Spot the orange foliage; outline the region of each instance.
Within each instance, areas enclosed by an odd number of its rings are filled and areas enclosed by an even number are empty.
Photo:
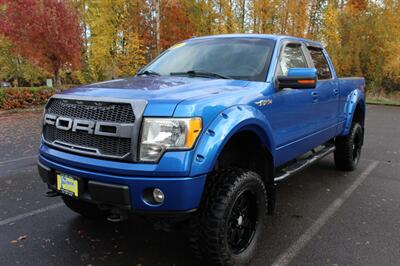
[[[80,68],[82,41],[81,37],[82,33],[78,16],[76,10],[67,1],[47,0],[0,0],[0,5],[5,6],[5,11],[0,13],[0,32],[8,39],[12,42],[15,47],[16,52],[25,58],[29,59],[32,64],[43,68],[52,73],[57,77],[61,68],[66,66],[76,68]]]
[[[37,106],[45,104],[49,98],[55,93],[55,90],[48,89],[34,90],[27,88],[13,88],[11,89],[7,89],[4,91],[3,100],[2,104],[1,109],[8,110],[18,108],[24,108]]]
[[[181,41],[192,37],[194,33],[194,28],[188,16],[188,11],[183,1],[173,0],[168,1],[163,1],[161,7],[161,33],[160,44],[163,51],[168,48],[174,44]]]

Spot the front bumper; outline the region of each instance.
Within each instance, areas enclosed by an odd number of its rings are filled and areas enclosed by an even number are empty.
[[[42,179],[51,189],[55,189],[56,172],[62,172],[79,178],[83,185],[80,199],[100,204],[109,205],[140,212],[189,212],[195,210],[199,205],[203,191],[206,179],[206,175],[202,175],[194,177],[148,176],[135,176],[111,174],[103,171],[103,166],[99,165],[98,171],[86,168],[83,162],[82,167],[67,164],[61,161],[57,161],[49,156],[41,150],[38,163],[39,172]],[[158,188],[164,192],[165,198],[164,202],[158,205],[149,203],[146,197],[146,190]]]

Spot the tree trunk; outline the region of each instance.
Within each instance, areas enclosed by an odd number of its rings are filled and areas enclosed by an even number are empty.
[[[61,89],[61,81],[59,73],[59,69],[55,70],[54,71],[54,80],[55,86],[57,89]]]
[[[245,31],[245,22],[246,6],[246,0],[242,0],[242,5],[241,9],[242,7],[241,20],[241,32],[244,33]]]
[[[160,1],[162,0],[155,0],[156,4],[156,42],[157,54],[159,54],[161,50],[160,45]]]
[[[20,67],[21,63],[21,58],[19,57],[17,57],[16,62],[17,74],[15,79],[16,81],[16,86],[19,87],[21,83],[21,71]]]

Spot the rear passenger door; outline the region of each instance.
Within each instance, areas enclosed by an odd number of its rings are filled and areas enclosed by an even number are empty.
[[[318,79],[313,98],[314,108],[314,128],[316,136],[321,142],[327,141],[335,136],[338,119],[338,109],[339,93],[338,82],[334,78],[323,50],[321,47],[309,46],[307,48],[312,63],[317,70]]]

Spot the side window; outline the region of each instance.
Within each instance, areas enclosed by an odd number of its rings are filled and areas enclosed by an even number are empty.
[[[331,79],[332,75],[327,61],[321,49],[316,48],[312,47],[309,47],[308,49],[310,53],[312,59],[317,70],[318,79],[320,80]]]
[[[308,66],[306,59],[304,55],[300,44],[289,44],[287,45],[286,45],[280,58],[278,65],[278,75],[287,75],[288,73],[289,68],[307,68]]]

